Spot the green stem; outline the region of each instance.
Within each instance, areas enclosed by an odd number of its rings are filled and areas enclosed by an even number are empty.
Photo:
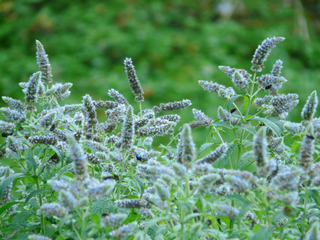
[[[233,231],[234,221],[235,220],[230,219],[230,227],[231,233]],[[233,199],[231,202],[231,206],[234,207],[235,203]]]
[[[45,221],[44,216],[45,215],[41,214],[41,224],[42,226],[41,231],[44,235],[45,233]],[[39,194],[39,202],[40,208],[43,204],[42,199],[42,194]],[[40,186],[39,184],[38,177],[36,177],[36,185],[38,190],[40,190]]]
[[[251,105],[251,102],[254,89],[256,74],[255,72],[253,78],[250,91],[249,102],[245,117],[247,120],[247,116],[248,117]]]
[[[82,240],[82,238],[77,230],[74,225],[73,223],[72,226],[79,239]]]
[[[144,117],[142,115],[142,104],[140,100],[139,104],[140,112],[140,118]]]
[[[213,127],[220,139],[223,144],[224,142],[224,141],[219,132],[216,128],[217,127]]]
[[[186,180],[185,192],[186,194],[186,201],[188,201],[190,194],[190,188],[189,181],[189,177],[187,176],[185,180]]]
[[[243,121],[245,122],[245,119],[237,105],[233,102],[233,106],[236,108],[240,115]]]

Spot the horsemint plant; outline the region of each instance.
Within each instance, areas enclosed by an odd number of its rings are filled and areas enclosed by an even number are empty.
[[[166,113],[191,106],[190,100],[159,104],[151,109],[142,109],[143,91],[131,60],[127,57],[124,63],[129,82],[136,101],[140,102],[140,109],[135,111],[126,98],[113,88],[108,93],[113,100],[100,101],[92,100],[91,95],[84,95],[82,103],[62,106],[57,102],[69,96],[71,83],[51,85],[52,79],[51,66],[47,55],[41,43],[36,40],[38,64],[41,70],[33,74],[27,82],[19,83],[25,96],[25,102],[7,97],[2,98],[9,105],[0,109],[6,121],[0,121],[0,130],[5,140],[1,145],[0,190],[1,204],[0,237],[6,239],[150,239],[154,240],[167,239],[319,239],[320,165],[317,161],[317,140],[320,136],[320,118],[315,117],[318,99],[316,90],[311,93],[301,112],[302,120],[299,124],[286,120],[288,113],[298,104],[298,95],[279,93],[281,87],[287,80],[281,75],[282,61],[278,59],[270,73],[260,74],[271,50],[285,38],[275,37],[264,40],[253,56],[251,72],[223,65],[219,67],[231,80],[240,93],[229,87],[200,79],[199,84],[205,90],[227,99],[226,107],[217,106],[217,118],[211,118],[200,110],[193,109],[195,121],[182,126],[176,135],[174,129],[180,119],[179,115]],[[191,132],[198,127],[206,127],[213,138],[201,146],[197,153]],[[167,146],[162,146],[156,150],[152,149],[153,138],[170,134],[171,140]],[[98,122],[96,109],[105,109],[106,122]],[[225,142],[222,129],[235,135],[233,141]],[[201,157],[204,150],[212,152]]]

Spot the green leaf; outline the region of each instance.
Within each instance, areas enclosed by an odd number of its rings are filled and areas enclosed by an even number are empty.
[[[54,146],[50,146],[50,147],[58,156],[60,161],[62,162],[63,160],[63,158],[60,151],[55,147]]]
[[[93,213],[92,215],[91,213],[91,220],[94,224],[99,225],[101,221],[100,222],[100,217],[97,213]]]
[[[16,204],[22,203],[20,202],[10,202],[6,204],[0,208],[0,215],[6,210],[12,206]]]
[[[241,157],[238,168],[242,170],[245,170],[248,166],[252,164],[253,158],[253,154],[254,154],[253,150],[249,151],[248,151],[244,153]]]
[[[225,127],[229,129],[232,129],[232,127],[225,122],[220,121],[218,122],[212,123],[211,125],[215,127]],[[214,129],[213,131],[215,131]]]
[[[204,211],[203,210],[203,208],[202,201],[200,199],[198,199],[195,205],[199,211],[200,212]]]
[[[63,175],[68,172],[73,168],[73,163],[71,163],[67,165],[62,168],[58,173],[56,179],[58,179]]]
[[[282,136],[283,134],[283,130],[282,125],[280,121],[273,117],[267,118],[253,117],[255,118],[251,118],[250,121],[252,120],[256,120],[262,122],[267,126],[278,136]]]
[[[233,143],[229,144],[228,143],[228,148],[227,152],[224,157],[219,159],[217,162],[218,168],[222,168],[225,167],[226,164],[228,160],[235,148],[237,144]]]
[[[16,179],[21,177],[25,175],[22,173],[15,173],[17,174],[13,174],[3,180],[3,181],[0,188],[0,197],[1,199],[2,195],[5,190],[10,184],[11,183]]]
[[[149,227],[147,231],[147,233],[151,238],[152,239],[154,240],[156,236],[156,233],[158,229],[158,226],[157,225],[153,225]]]
[[[25,203],[27,203],[31,198],[35,196],[46,192],[50,192],[49,190],[39,189],[37,190],[36,190],[30,193],[26,198]]]
[[[30,211],[24,211],[14,216],[14,219],[12,223],[14,225],[25,225],[28,221],[29,217],[35,213],[36,212]]]
[[[198,158],[202,152],[207,148],[215,144],[216,143],[205,143],[203,144],[202,144],[198,153]]]
[[[135,182],[139,189],[140,194],[142,195],[144,191],[144,184],[141,179],[137,176],[134,175],[130,177],[135,181]]]
[[[238,125],[234,128],[237,129],[242,129],[254,135],[256,134],[256,132],[254,128],[247,125]]]
[[[132,211],[127,218],[124,223],[126,224],[136,221],[136,220],[138,216],[137,212]]]
[[[250,103],[250,99],[249,96],[245,95],[244,94],[245,99],[244,97],[243,109],[242,107],[242,112],[246,111]]]
[[[92,204],[92,213],[103,214],[101,213],[108,212],[106,213],[114,212],[115,208],[116,210],[115,206],[109,198],[102,198]]]
[[[187,215],[184,220],[185,223],[192,220],[194,218],[196,218],[202,215],[201,213],[193,213],[188,215]]]
[[[235,101],[239,98],[244,96],[241,95],[235,95],[231,97],[230,100],[228,100],[226,104],[227,104],[227,109],[230,110],[233,106],[234,101]]]
[[[36,162],[33,156],[32,155],[31,151],[32,151],[30,147],[27,154],[26,163],[27,161],[27,165],[31,165],[34,170],[36,170],[37,166]]]
[[[240,194],[236,193],[233,194],[227,197],[232,200],[233,200],[238,203],[242,204],[251,203],[250,201],[245,198]]]
[[[320,205],[320,196],[318,191],[314,190],[308,190],[308,192],[314,201],[319,205]]]
[[[36,146],[33,150],[35,156],[39,156],[44,150],[46,148],[42,145],[37,145],[39,146]]]
[[[260,227],[258,231],[256,233],[251,240],[260,240],[262,239],[267,240],[272,238],[272,235],[275,229],[274,227]],[[263,239],[262,237],[263,235]]]
[[[298,142],[294,142],[292,145],[291,149],[291,153],[294,153],[300,145],[300,143]]]

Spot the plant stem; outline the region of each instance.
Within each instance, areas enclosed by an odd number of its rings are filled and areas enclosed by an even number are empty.
[[[44,216],[45,215],[41,214],[41,223],[42,227],[41,230],[44,235],[45,233],[45,221]],[[42,201],[42,194],[39,194],[39,202],[40,208],[43,204]],[[36,185],[38,190],[40,190],[39,182],[38,179],[38,175],[35,180],[36,180]]]
[[[233,231],[234,221],[233,219],[230,219],[230,227],[231,233]],[[231,202],[231,206],[234,207],[235,203],[233,199]]]
[[[245,122],[245,119],[237,105],[233,102],[233,106],[236,108],[240,115],[243,121]]]

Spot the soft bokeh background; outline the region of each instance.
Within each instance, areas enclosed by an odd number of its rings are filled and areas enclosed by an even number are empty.
[[[316,0],[301,1],[297,0],[169,0],[111,0],[107,1],[89,0],[57,1],[25,0],[9,1],[1,0],[0,5],[0,95],[23,100],[23,95],[17,83],[28,80],[28,76],[38,70],[35,57],[35,39],[41,40],[49,57],[55,82],[73,82],[72,94],[64,103],[79,103],[87,92],[96,100],[110,100],[107,94],[108,89],[114,88],[124,94],[132,104],[134,98],[127,81],[122,61],[127,57],[132,57],[137,73],[145,92],[144,108],[166,102],[188,99],[192,100],[194,108],[200,109],[212,118],[216,118],[217,107],[224,104],[224,100],[211,93],[205,92],[197,83],[199,79],[210,80],[232,87],[231,81],[218,69],[219,65],[250,69],[252,56],[257,46],[267,37],[282,36],[286,38],[285,42],[279,43],[277,48],[273,50],[266,63],[265,73],[269,72],[276,60],[280,58],[284,62],[283,75],[289,80],[279,93],[295,92],[300,94],[300,102],[288,119],[300,122],[300,111],[311,91],[318,88],[320,79],[320,2]],[[183,123],[193,119],[191,107],[181,113]],[[196,134],[198,139],[203,136],[201,130]]]

